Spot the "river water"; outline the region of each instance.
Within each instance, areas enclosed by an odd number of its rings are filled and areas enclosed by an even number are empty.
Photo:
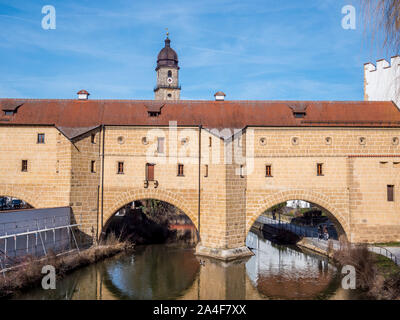
[[[256,254],[245,261],[226,263],[210,259],[200,258],[205,261],[200,266],[199,259],[194,254],[194,249],[175,246],[155,245],[136,247],[135,252],[114,257],[78,270],[57,281],[57,288],[53,290],[34,289],[15,295],[13,299],[84,299],[107,300],[134,299],[260,299],[357,299],[361,297],[357,292],[342,289],[340,285],[340,274],[336,267],[324,257],[302,250],[296,247],[281,246],[272,243],[261,235],[250,233],[247,239],[247,244]]]

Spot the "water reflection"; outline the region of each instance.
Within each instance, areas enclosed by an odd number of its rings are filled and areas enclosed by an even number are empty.
[[[104,284],[110,292],[122,299],[133,299],[137,300],[146,299],[175,299],[181,295],[185,290],[191,286],[199,271],[199,263],[193,254],[193,249],[187,249],[159,246],[152,246],[138,247],[135,256],[124,257],[116,261],[109,261],[104,265],[103,278]]]
[[[335,267],[329,263],[327,258],[310,253],[306,254],[296,247],[292,247],[276,245],[265,239],[253,233],[248,236],[247,242],[248,246],[252,247],[255,254],[246,264],[246,271],[252,283],[263,296],[275,299],[315,299],[331,293],[329,289],[337,283],[337,271]]]
[[[339,289],[338,271],[325,258],[311,253],[306,253],[297,248],[276,245],[252,232],[247,239],[247,245],[253,249],[255,255],[246,261],[226,263],[211,259],[205,259],[205,264],[201,266],[194,254],[194,250],[161,245],[138,247],[133,255],[115,257],[79,270],[58,281],[56,290],[45,291],[41,289],[35,289],[15,296],[16,299],[92,299],[101,300],[124,299],[197,299],[233,300],[256,299],[343,299],[358,298],[357,293]]]

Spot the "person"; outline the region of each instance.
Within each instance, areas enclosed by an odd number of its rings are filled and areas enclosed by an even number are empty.
[[[327,240],[329,239],[329,234],[326,226],[324,226],[324,239]]]
[[[321,239],[322,239],[323,235],[322,231],[322,227],[320,224],[318,227],[318,238]]]
[[[276,215],[275,211],[272,212],[273,220],[276,220]]]

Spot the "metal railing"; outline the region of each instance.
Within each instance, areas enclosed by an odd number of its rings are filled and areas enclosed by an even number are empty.
[[[331,241],[334,250],[339,250],[342,248],[342,244],[339,241],[330,239],[331,240],[326,240],[321,238],[319,233],[311,228],[289,223],[289,222],[277,219],[273,219],[272,214],[270,219],[268,212],[263,214],[257,220],[257,221],[264,224],[270,225],[274,227],[292,232],[301,237],[311,238],[309,240],[317,246],[322,248],[326,250],[328,249],[328,241]],[[376,253],[385,257],[393,261],[395,264],[400,265],[399,259],[397,259],[396,255],[389,250],[383,247],[370,245],[367,245],[368,249],[372,252]],[[351,246],[358,246],[361,244],[351,244]]]
[[[301,237],[315,238],[319,241],[324,239],[321,239],[319,233],[313,229],[309,227],[300,226],[295,224],[292,224],[288,222],[282,220],[276,219],[275,220],[271,214],[271,218],[267,215],[270,215],[265,213],[264,214],[260,216],[257,220],[259,222],[264,224],[271,225],[276,228],[289,231]]]
[[[29,230],[29,227],[26,231],[10,234],[6,233],[0,236],[0,243],[1,247],[0,252],[0,272],[4,273],[9,267],[19,264],[28,256],[34,256],[38,257],[45,256],[51,250],[56,253],[70,250],[73,246],[79,253],[80,249],[73,229],[81,225],[79,224],[70,224],[50,227],[44,226],[42,229],[37,221],[37,228],[34,230]]]
[[[372,252],[382,255],[391,260],[396,264],[399,265],[397,257],[392,252],[387,249],[383,247],[377,246],[368,246],[369,250]]]

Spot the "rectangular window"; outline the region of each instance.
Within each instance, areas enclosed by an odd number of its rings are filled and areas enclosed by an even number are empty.
[[[204,177],[208,177],[208,165],[205,165],[205,173]]]
[[[22,172],[27,172],[28,170],[28,160],[22,160],[22,164],[21,169]]]
[[[4,114],[7,116],[11,116],[15,113],[12,111],[4,111]]]
[[[95,170],[95,162],[93,159],[91,162],[91,172],[93,173],[97,172]]]
[[[180,176],[184,176],[184,165],[182,164],[178,164],[178,174],[176,175]]]
[[[323,165],[322,163],[318,163],[317,166],[317,174],[318,176],[322,176],[323,174]]]
[[[150,181],[154,181],[154,166],[156,165],[152,164],[148,164],[150,163],[146,164],[146,180]]]
[[[95,144],[95,134],[91,134],[91,143],[94,144]]]
[[[272,177],[272,166],[270,165],[266,165],[266,177]]]
[[[45,143],[45,134],[43,133],[39,133],[37,137],[37,143]]]
[[[124,162],[118,162],[118,166],[117,173],[120,174],[124,174]]]
[[[387,185],[387,201],[392,202],[394,201],[394,185]]]
[[[209,147],[213,146],[212,145],[212,137],[209,137]]]
[[[242,136],[239,136],[237,142],[238,147],[242,147]]]
[[[242,165],[240,165],[240,178],[244,178],[243,172],[244,168],[243,170],[244,166]]]
[[[164,153],[164,142],[165,138],[163,137],[158,137],[157,140],[157,153],[161,153],[160,154]]]

